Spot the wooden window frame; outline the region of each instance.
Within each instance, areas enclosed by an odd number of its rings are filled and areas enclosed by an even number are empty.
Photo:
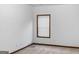
[[[36,21],[37,27],[37,37],[40,38],[50,38],[51,36],[51,15],[49,14],[40,14],[38,15],[37,16],[37,23]],[[38,17],[41,16],[49,16],[49,37],[41,36],[38,35],[38,29],[39,31],[38,26]]]

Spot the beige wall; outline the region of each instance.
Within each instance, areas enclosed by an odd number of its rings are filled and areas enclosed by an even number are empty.
[[[33,8],[34,16],[34,20],[35,18],[34,23],[34,42],[37,43],[51,44],[56,45],[71,46],[75,46],[79,47],[79,5],[67,5],[61,4],[63,5],[41,5],[33,6],[34,10]],[[37,38],[37,37],[36,34],[37,36],[36,31],[36,15],[39,14],[51,14],[51,38]]]
[[[2,4],[4,5],[0,5],[0,51],[7,51],[12,52],[23,47],[28,45],[32,43],[32,24],[33,26],[32,22],[33,18],[31,17],[33,17],[32,12],[32,7],[29,5],[15,5],[17,4],[13,5],[6,5]]]

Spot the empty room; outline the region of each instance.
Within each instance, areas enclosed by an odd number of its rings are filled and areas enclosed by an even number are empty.
[[[0,4],[0,54],[79,54],[79,4]]]

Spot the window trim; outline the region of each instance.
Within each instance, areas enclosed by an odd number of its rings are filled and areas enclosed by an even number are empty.
[[[51,36],[51,15],[49,14],[39,14],[38,13],[37,17],[36,21],[37,19],[36,25],[37,23],[37,29],[36,27],[37,33],[37,37],[42,38],[50,38]],[[49,37],[41,36],[38,35],[38,17],[40,16],[49,16]]]

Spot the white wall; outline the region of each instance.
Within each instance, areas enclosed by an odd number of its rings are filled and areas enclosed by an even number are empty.
[[[34,13],[34,19],[35,17],[34,26],[34,42],[37,43],[51,44],[56,45],[70,46],[74,46],[79,47],[79,5],[67,5],[61,4],[63,5],[41,5],[33,6],[34,10],[33,9]],[[51,38],[50,39],[46,38],[37,38],[36,35],[36,15],[38,14],[51,14]]]
[[[28,45],[32,43],[32,19],[33,21],[32,16],[33,16],[32,13],[32,9],[30,5],[18,5],[14,4],[16,5],[0,5],[0,51],[7,51],[12,52],[23,47]]]

